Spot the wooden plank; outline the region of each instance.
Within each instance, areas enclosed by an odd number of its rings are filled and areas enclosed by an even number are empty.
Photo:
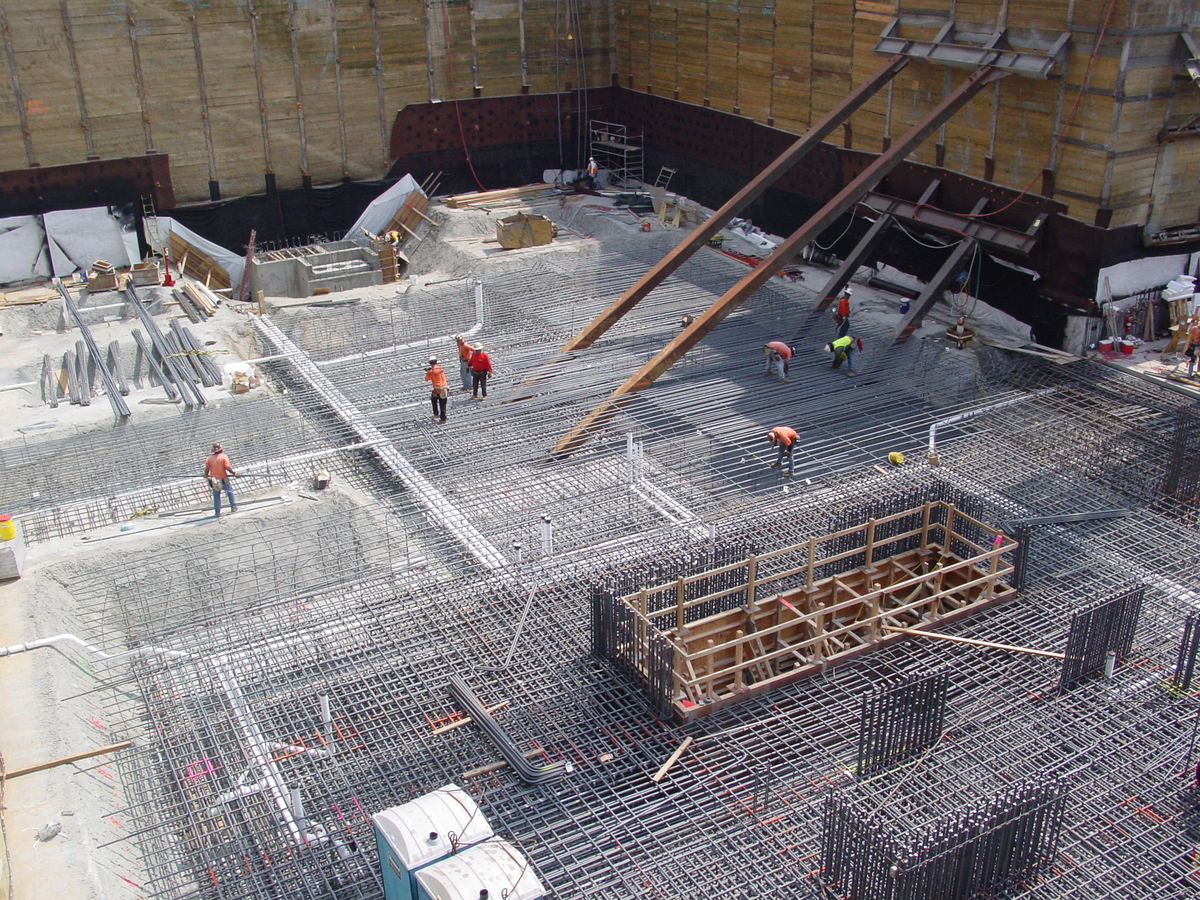
[[[4,779],[9,780],[29,774],[68,764],[97,756],[117,752],[132,746],[132,741],[124,741],[114,744],[106,745],[98,748],[69,755],[43,762],[13,769],[6,770]]]

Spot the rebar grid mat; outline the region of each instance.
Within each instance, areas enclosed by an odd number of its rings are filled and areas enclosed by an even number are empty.
[[[26,539],[32,543],[72,535],[139,516],[192,509],[211,511],[211,493],[202,475],[212,442],[222,441],[239,471],[251,466],[258,475],[277,476],[280,483],[311,474],[314,464],[285,461],[353,442],[351,438],[334,434],[324,422],[299,416],[280,398],[269,397],[210,406],[177,416],[149,421],[130,420],[119,428],[82,430],[67,436],[52,433],[26,438],[19,449],[9,447],[0,456],[0,505],[20,517]],[[336,458],[321,466],[337,466]]]
[[[856,380],[832,373],[817,347],[829,324],[817,323],[794,364],[789,386],[766,381],[758,348],[793,324],[800,289],[782,283],[739,310],[575,458],[550,463],[544,449],[678,331],[678,315],[706,307],[709,297],[682,279],[586,354],[559,360],[552,346],[604,304],[630,271],[614,264],[613,272],[569,271],[572,298],[516,274],[485,287],[485,340],[500,367],[487,402],[453,401],[450,427],[431,426],[421,368],[427,345],[331,364],[322,369],[497,547],[513,548],[511,570],[485,576],[456,538],[432,527],[362,449],[344,456],[345,479],[377,498],[352,510],[335,492],[295,518],[256,519],[248,540],[205,551],[166,541],[135,557],[120,549],[54,570],[80,601],[80,632],[104,635],[110,649],[167,647],[190,655],[176,660],[144,655],[107,699],[113,729],[140,741],[117,762],[131,800],[125,819],[147,865],[146,894],[161,898],[380,897],[369,814],[456,780],[468,787],[499,832],[517,841],[555,897],[816,896],[821,809],[828,789],[851,789],[875,808],[920,827],[1025,778],[1063,769],[1073,784],[1059,851],[1039,879],[1011,887],[1010,896],[1151,899],[1177,896],[1192,845],[1181,823],[1198,703],[1192,695],[1165,689],[1187,614],[1195,610],[1200,543],[1185,503],[1156,497],[1178,398],[1136,379],[1082,362],[1064,367],[1015,359],[989,348],[948,351],[936,337],[887,350],[886,335],[869,333]],[[945,491],[975,496],[983,521],[1127,506],[1136,516],[1037,528],[1030,543],[1025,596],[948,630],[953,635],[1061,653],[1071,613],[1138,581],[1147,587],[1142,619],[1129,656],[1110,680],[1090,680],[1057,697],[1058,661],[917,637],[680,729],[658,719],[643,692],[588,651],[588,583],[624,569],[661,567],[717,538],[769,548],[800,543],[880,495]],[[940,667],[952,674],[946,719],[940,738],[913,759],[854,784],[861,698],[879,682]],[[316,395],[275,362],[269,369],[288,401],[261,421],[207,408],[193,420],[230,429],[198,441],[271,448],[264,459],[343,446],[354,440]],[[478,727],[464,722],[445,688],[458,673],[535,765],[569,760],[572,775],[536,789],[518,783]],[[473,286],[466,284],[447,322],[422,307],[422,320],[379,334],[364,320],[348,328],[347,346],[376,349],[450,334],[474,324]],[[803,426],[797,477],[786,493],[766,462],[763,432],[783,421]],[[940,470],[918,464],[881,474],[869,467],[895,448],[921,458],[934,422],[991,406],[979,416],[939,425]],[[63,451],[77,472],[117,472],[115,445],[98,440],[87,452]],[[650,779],[688,736],[695,741],[657,783]],[[121,482],[131,490],[161,490],[161,474]],[[199,461],[189,437],[173,456]],[[527,622],[516,634],[529,590],[536,588]],[[538,529],[543,514],[555,523],[551,542]]]
[[[297,596],[215,609],[206,624],[175,628],[171,612],[135,599],[117,598],[126,619],[167,618],[145,632],[193,655],[188,660],[144,660],[135,667],[144,713],[113,699],[131,730],[146,729],[144,749],[120,759],[123,781],[138,792],[126,816],[151,868],[151,896],[265,897],[279,891],[302,897],[380,897],[367,815],[455,779],[466,785],[502,834],[515,838],[555,897],[679,897],[719,888],[734,896],[814,895],[821,805],[828,788],[852,786],[861,698],[875,682],[940,665],[954,674],[944,733],[927,752],[854,788],[874,804],[918,827],[1022,777],[1063,764],[1074,781],[1061,849],[1047,875],[1020,889],[1030,896],[1086,896],[1089,883],[1116,885],[1111,897],[1165,897],[1189,848],[1178,827],[1180,776],[1196,709],[1158,688],[1168,674],[1188,598],[1151,585],[1147,600],[1162,611],[1140,629],[1129,661],[1112,681],[1089,682],[1058,699],[1056,661],[914,639],[824,676],[783,689],[685,730],[697,740],[659,785],[649,779],[686,733],[661,721],[622,676],[590,658],[585,633],[587,573],[669,558],[688,547],[678,534],[611,556],[538,569],[538,588],[518,652],[506,672],[481,671],[502,661],[527,595],[511,578],[494,577],[415,584],[387,575]],[[951,633],[1050,650],[1063,649],[1069,613],[1129,576],[1112,568],[1113,547],[1072,526],[1036,544],[1030,563],[1032,588],[1025,597]],[[569,760],[575,772],[554,785],[532,790],[495,765],[498,754],[475,725],[463,724],[445,685],[457,672],[536,764]],[[794,524],[778,502],[721,532],[754,540],[794,541],[810,524],[896,485],[882,476],[866,483],[842,482]],[[903,478],[907,490],[936,489],[942,472]],[[1162,518],[1152,523],[1168,550],[1180,529]],[[1063,566],[1090,558],[1096,569],[1061,577]],[[301,791],[303,817],[277,795]],[[985,503],[983,514],[1000,519],[1013,510]],[[156,579],[145,576],[142,596],[156,596]],[[322,697],[329,697],[330,720],[322,721]]]

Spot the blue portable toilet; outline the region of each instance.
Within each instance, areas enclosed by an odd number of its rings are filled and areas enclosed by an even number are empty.
[[[417,900],[542,900],[545,896],[545,890],[529,862],[521,851],[503,839],[494,838],[427,866],[416,873]]]
[[[372,815],[386,900],[413,900],[418,895],[414,874],[427,866],[492,837],[494,833],[475,801],[462,789],[451,783],[412,801]]]

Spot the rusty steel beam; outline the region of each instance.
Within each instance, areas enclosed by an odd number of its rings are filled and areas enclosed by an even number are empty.
[[[983,87],[1010,73],[986,65],[974,73],[912,127],[908,133],[875,161],[693,322],[672,340],[655,356],[595,408],[570,432],[561,438],[550,452],[559,457],[571,454],[584,444],[592,433],[607,424],[633,394],[649,386],[785,265],[812,239],[848,210],[921,143],[975,96]]]
[[[871,192],[863,201],[866,205],[920,227],[959,235],[968,234],[983,243],[1001,249],[1029,255],[1037,244],[1040,234],[1040,227],[1047,217],[1044,213],[1037,214],[1034,225],[1024,232],[971,217],[975,213],[964,215],[927,205],[925,199],[914,202]]]
[[[818,294],[812,308],[813,313],[823,312],[847,285],[860,266],[865,265],[883,240],[894,221],[892,206],[885,203],[871,208],[880,215],[858,244]],[[929,202],[940,186],[940,180],[935,179],[926,187],[917,205],[922,205]],[[868,197],[881,196],[868,193]]]
[[[668,253],[608,308],[598,315],[562,348],[561,352],[569,352],[589,346],[662,282],[731,220],[791,169],[837,127],[864,104],[904,68],[910,57],[897,53],[828,113],[711,216]]]

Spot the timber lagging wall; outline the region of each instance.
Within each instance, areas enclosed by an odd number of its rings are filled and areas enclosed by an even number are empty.
[[[1162,0],[761,0],[720,3],[701,0],[616,0],[618,77],[621,86],[745,116],[801,134],[884,61],[873,49],[891,18],[904,17],[903,37],[931,39],[947,19],[981,34],[1007,28],[1014,38],[1034,38],[1048,43],[1065,31],[1071,36],[1063,77],[1044,81],[1010,75],[982,93],[912,155],[912,160],[1048,196],[1068,204],[1070,216],[1103,225],[1148,225],[1153,230],[1200,220],[1200,139],[1165,139],[1159,133],[1200,113],[1200,87],[1183,76],[1180,31],[1200,32],[1200,5]],[[835,139],[851,149],[879,153],[964,79],[965,72],[916,61],[858,113]],[[1070,126],[1066,126],[1086,75],[1087,83]]]
[[[181,201],[208,200],[212,181],[225,197],[262,191],[267,172],[281,188],[321,183],[382,177],[388,166],[390,132],[397,111],[410,103],[547,92],[611,83],[613,34],[609,0],[153,0],[0,0],[0,21],[8,64],[0,73],[0,171],[160,153],[169,154],[175,197]]]

